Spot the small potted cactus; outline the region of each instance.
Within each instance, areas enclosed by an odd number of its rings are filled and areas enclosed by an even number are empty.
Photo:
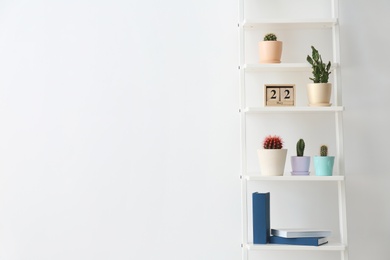
[[[333,156],[328,156],[328,148],[325,144],[320,147],[320,156],[314,156],[314,160],[315,174],[318,176],[332,176],[333,172],[334,161],[335,157]]]
[[[282,49],[282,43],[281,41],[277,41],[277,37],[274,33],[269,33],[264,36],[264,40],[259,42],[259,49],[260,63],[280,63],[281,61]]]
[[[331,97],[332,84],[328,82],[330,73],[331,65],[330,60],[326,65],[322,60],[322,58],[318,51],[315,47],[311,46],[312,50],[312,56],[307,55],[307,60],[312,67],[313,78],[309,78],[314,82],[307,85],[307,89],[309,104],[311,106],[329,106],[331,105],[330,101]]]
[[[280,137],[275,135],[274,136],[268,135],[263,141],[263,149],[258,149],[258,156],[260,165],[260,169],[261,175],[270,176],[280,176],[284,174],[285,162],[286,161],[287,149],[283,149],[283,141]]]
[[[296,145],[296,150],[297,156],[291,156],[291,162],[292,170],[291,174],[294,175],[309,175],[310,161],[310,156],[304,156],[305,144],[304,140],[303,139],[299,139]]]

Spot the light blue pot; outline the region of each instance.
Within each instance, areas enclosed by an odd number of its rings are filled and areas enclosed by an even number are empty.
[[[335,157],[333,156],[314,156],[314,163],[315,171],[315,175],[320,176],[332,176],[333,172],[334,161]]]

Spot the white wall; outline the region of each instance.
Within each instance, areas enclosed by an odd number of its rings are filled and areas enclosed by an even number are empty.
[[[0,4],[0,259],[13,260],[72,259],[240,259],[240,227],[238,81],[237,1],[99,1],[4,1]],[[388,198],[390,178],[386,170],[386,152],[389,142],[386,138],[389,128],[387,112],[390,106],[386,98],[389,91],[387,80],[388,60],[387,44],[390,40],[387,34],[389,21],[386,11],[390,7],[386,0],[366,1],[341,0],[342,79],[344,88],[345,118],[345,134],[350,252],[351,259],[387,259],[390,231]],[[374,44],[371,38],[383,40]]]
[[[390,94],[390,84],[388,78],[390,67],[389,63],[390,55],[388,48],[390,41],[389,30],[390,18],[388,14],[390,7],[390,2],[385,0],[365,1],[341,0],[341,27],[342,76],[344,95],[344,103],[347,108],[345,114],[345,137],[347,178],[347,191],[349,231],[350,259],[376,259],[385,260],[389,259],[390,251],[389,245],[390,239],[390,205],[388,201],[390,194],[390,175],[387,158],[390,141],[387,137],[390,131],[390,103],[387,98]]]
[[[237,83],[237,6],[235,1],[85,1],[0,1],[0,197],[0,259],[12,260],[73,259],[236,259],[240,257],[238,143],[239,137]]]

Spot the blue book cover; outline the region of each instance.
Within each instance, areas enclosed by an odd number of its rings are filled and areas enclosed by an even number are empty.
[[[253,244],[266,244],[269,242],[270,234],[270,193],[260,193],[256,192],[252,194],[252,200],[253,222]]]
[[[270,243],[273,244],[281,244],[296,245],[315,246],[319,246],[324,244],[328,242],[327,238],[325,237],[314,237],[294,238],[287,238],[275,236],[271,236],[270,239]]]

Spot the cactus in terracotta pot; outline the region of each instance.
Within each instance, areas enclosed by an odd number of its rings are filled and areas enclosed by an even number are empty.
[[[263,41],[259,41],[259,62],[262,63],[279,63],[281,62],[282,50],[283,43],[282,42],[277,40],[277,36],[273,33],[268,33],[263,37]]]

